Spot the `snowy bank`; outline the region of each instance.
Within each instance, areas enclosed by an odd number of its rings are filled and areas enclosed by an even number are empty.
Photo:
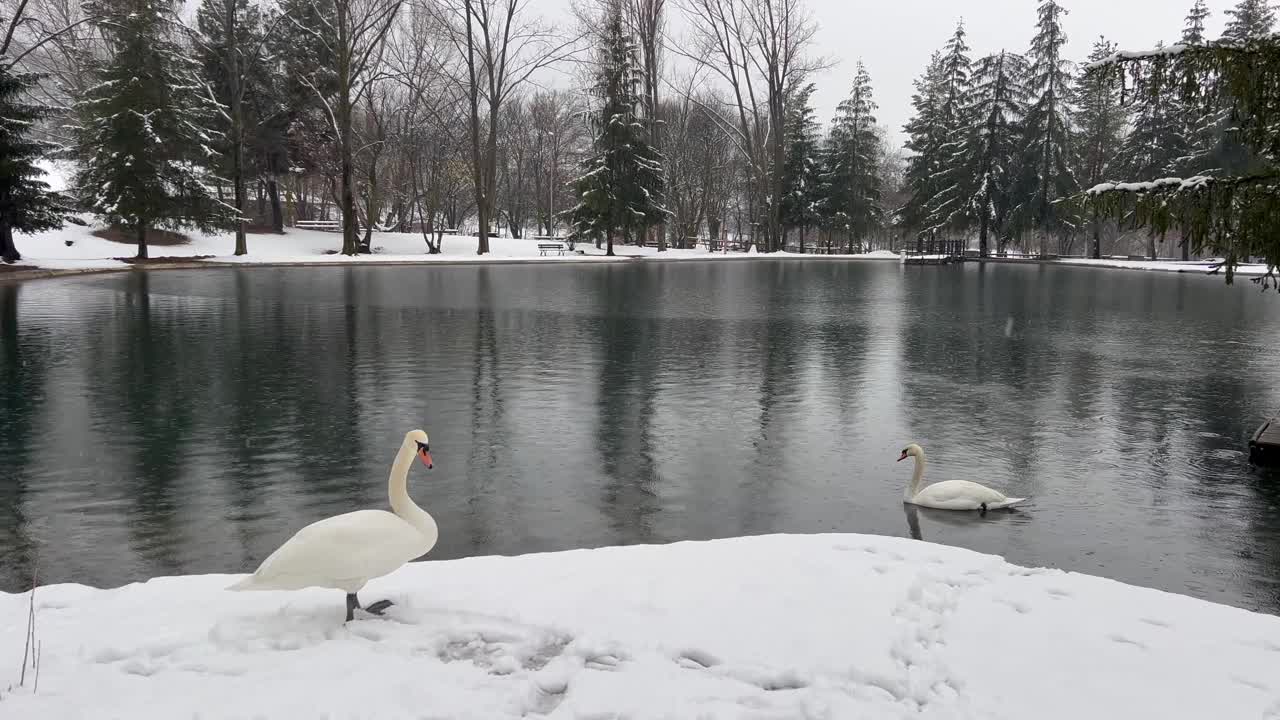
[[[283,234],[250,234],[247,239],[248,256],[233,256],[234,236],[230,233],[207,234],[188,232],[190,242],[178,245],[150,245],[151,258],[189,258],[194,262],[225,264],[318,264],[505,262],[581,262],[622,261],[635,259],[696,260],[786,257],[856,259],[897,259],[897,254],[881,251],[860,255],[826,256],[729,252],[711,252],[704,248],[658,252],[657,248],[614,245],[615,257],[609,258],[591,244],[577,244],[575,251],[539,250],[539,239],[490,238],[491,252],[483,256],[476,255],[477,237],[445,235],[441,254],[429,255],[421,233],[373,233],[371,255],[347,256],[334,253],[342,246],[340,233],[290,228]],[[48,270],[123,269],[129,265],[121,259],[135,255],[136,245],[109,241],[92,234],[102,228],[85,215],[86,226],[68,225],[60,230],[17,237],[17,245],[23,256],[20,265]]]
[[[1220,264],[1222,260],[1200,260],[1196,261],[1162,260],[1094,259],[1078,258],[1064,258],[1057,261],[1062,264],[1135,270],[1207,274]],[[1235,270],[1236,274],[1242,276],[1261,276],[1268,272],[1265,264],[1240,264]],[[1225,270],[1219,270],[1219,275],[1225,275]]]
[[[1010,565],[1001,558],[915,540],[859,535],[773,536],[412,564],[366,587],[362,600],[394,599],[386,618],[360,617],[345,626],[342,594],[332,590],[246,594],[223,590],[239,576],[217,575],[163,578],[106,591],[68,584],[36,589],[35,635],[42,648],[39,689],[15,688],[0,696],[0,716],[16,718],[469,718],[488,720],[534,716],[557,718],[1033,718],[1040,720],[1095,718],[1280,718],[1280,618],[1084,575]],[[0,595],[0,688],[17,683],[30,595]]]

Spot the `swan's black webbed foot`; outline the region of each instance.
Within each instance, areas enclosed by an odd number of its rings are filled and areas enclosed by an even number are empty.
[[[364,608],[365,611],[376,615],[382,615],[386,609],[393,605],[392,601],[384,599],[376,602]]]
[[[987,506],[988,505],[984,502],[980,504],[980,515],[985,516],[988,510]]]
[[[360,606],[357,595],[353,593],[349,593],[346,597],[346,621],[349,622],[354,619],[354,610],[361,607]]]

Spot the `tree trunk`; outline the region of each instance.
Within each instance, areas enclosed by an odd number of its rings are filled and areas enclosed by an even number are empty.
[[[341,172],[341,207],[343,230],[342,254],[350,256],[358,255],[359,250],[353,185],[354,177],[352,138],[352,102],[351,93],[354,80],[351,76],[352,50],[351,46],[352,40],[349,36],[351,23],[349,2],[340,0],[334,3],[337,11],[338,49],[337,55],[338,105],[337,120],[340,144]]]
[[[989,229],[989,219],[986,213],[983,213],[980,221],[979,232],[979,256],[985,258],[989,256],[989,243],[988,239]]]
[[[268,178],[267,183],[267,188],[271,203],[272,228],[275,233],[283,233],[284,229],[284,217],[281,202],[278,181],[274,175]]]
[[[1149,232],[1148,237],[1148,253],[1149,259],[1153,261],[1157,259],[1157,255],[1156,234],[1153,232]]]
[[[1180,245],[1181,251],[1181,259],[1184,261],[1189,261],[1190,259],[1189,239],[1184,236],[1181,241]]]
[[[225,0],[223,7],[223,28],[225,41],[224,62],[227,75],[230,105],[232,178],[235,210],[235,256],[247,255],[247,245],[244,216],[246,193],[244,173],[243,101],[241,89],[237,24],[237,0]]]
[[[0,261],[11,264],[21,260],[21,255],[18,251],[14,242],[13,236],[12,227],[7,219],[0,219]]]
[[[148,259],[147,232],[147,222],[139,220],[136,228],[138,249],[136,259]]]

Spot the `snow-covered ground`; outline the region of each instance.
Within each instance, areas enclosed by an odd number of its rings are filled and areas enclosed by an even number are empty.
[[[1194,273],[1205,274],[1217,267],[1221,260],[1214,261],[1208,260],[1187,261],[1173,260],[1144,260],[1065,258],[1057,261],[1064,264],[1136,270]],[[1267,271],[1266,264],[1241,264],[1234,271],[1241,276],[1254,276],[1265,275]]]
[[[387,618],[361,617],[346,625],[341,591],[315,589],[293,593],[236,593],[223,590],[239,576],[217,575],[163,578],[110,590],[63,584],[36,589],[35,637],[41,649],[39,684],[0,692],[0,716],[7,718],[444,718],[496,720],[519,717],[665,719],[928,718],[1074,720],[1085,718],[1280,719],[1280,618],[1063,571],[1016,567],[997,557],[914,540],[860,535],[775,536],[412,564],[367,586],[361,600],[392,599]],[[0,689],[18,681],[30,594],[0,595]]]
[[[219,263],[351,263],[581,261],[627,260],[638,257],[668,260],[688,260],[755,257],[859,258],[897,260],[898,255],[884,250],[861,255],[803,256],[786,253],[765,256],[755,252],[710,252],[704,248],[658,252],[656,248],[615,245],[616,258],[608,258],[591,244],[576,246],[577,252],[539,251],[537,239],[490,238],[491,252],[483,256],[476,256],[477,239],[473,236],[444,236],[441,254],[429,255],[423,237],[415,233],[374,233],[371,245],[375,254],[352,257],[331,253],[341,247],[341,235],[334,232],[289,228],[284,235],[250,234],[247,239],[249,255],[238,257],[232,255],[234,239],[231,233],[205,234],[189,231],[190,243],[174,246],[150,245],[150,257],[186,257]],[[130,258],[136,253],[136,245],[113,242],[94,236],[91,232],[102,228],[85,215],[87,226],[67,225],[60,230],[17,237],[23,266],[62,270],[126,267],[126,263],[113,258]]]

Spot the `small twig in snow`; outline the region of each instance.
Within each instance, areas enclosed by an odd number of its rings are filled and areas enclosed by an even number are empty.
[[[38,570],[33,569],[33,573],[31,595],[29,603],[28,623],[24,646],[24,654],[20,677],[19,687],[24,686],[28,660],[30,658],[34,666],[34,648],[35,626],[34,600],[35,590],[38,583]]]

